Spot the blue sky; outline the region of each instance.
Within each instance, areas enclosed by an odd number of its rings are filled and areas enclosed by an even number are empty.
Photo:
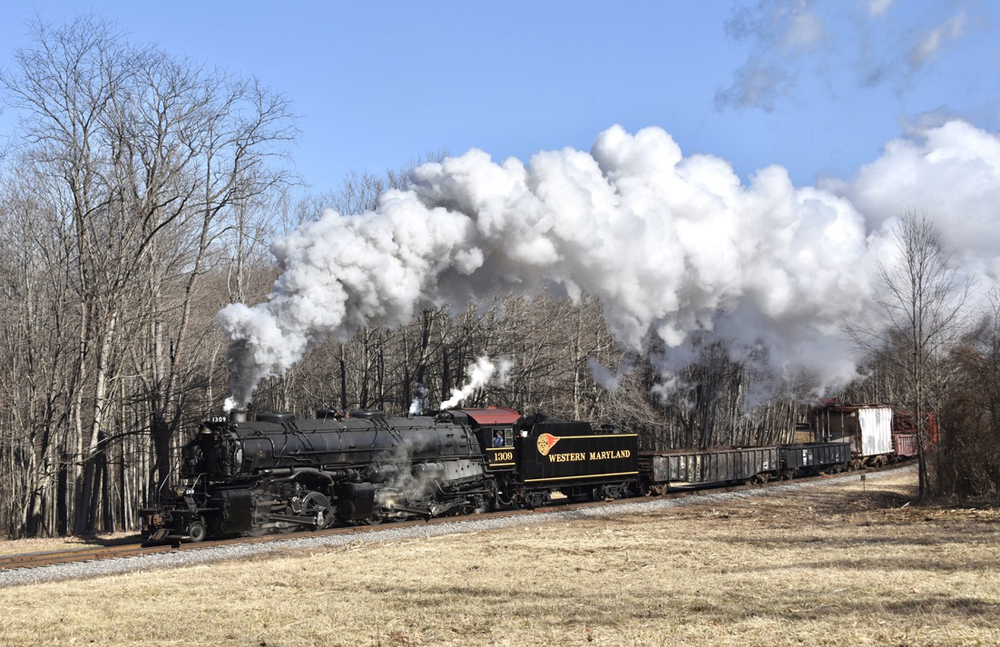
[[[744,179],[769,164],[783,164],[796,185],[813,185],[821,177],[851,178],[860,166],[879,157],[885,143],[921,123],[955,115],[991,133],[1000,128],[1000,3],[970,0],[862,0],[711,2],[335,2],[200,2],[146,3],[103,1],[26,3],[7,8],[0,30],[0,66],[11,66],[13,48],[30,45],[24,23],[37,15],[46,22],[61,23],[88,11],[114,22],[138,42],[156,43],[173,55],[257,77],[290,98],[303,134],[291,153],[297,170],[315,191],[336,189],[347,172],[398,170],[422,154],[443,150],[457,155],[475,146],[500,159],[570,146],[588,151],[598,133],[617,123],[631,132],[655,124],[670,133],[686,153],[710,153],[727,159]],[[9,109],[0,117],[0,129],[10,131],[13,116]]]

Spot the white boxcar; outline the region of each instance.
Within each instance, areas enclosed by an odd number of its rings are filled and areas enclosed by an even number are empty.
[[[840,440],[851,443],[852,451],[856,457],[867,458],[891,453],[893,449],[892,434],[892,408],[883,405],[866,404],[864,405],[827,405],[814,410],[819,440],[828,442]]]

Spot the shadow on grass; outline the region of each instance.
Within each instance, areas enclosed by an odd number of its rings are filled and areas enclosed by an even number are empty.
[[[140,534],[120,536],[103,536],[95,534],[93,535],[84,535],[66,538],[67,544],[83,547],[96,546],[107,547],[139,543],[143,541],[144,537]]]

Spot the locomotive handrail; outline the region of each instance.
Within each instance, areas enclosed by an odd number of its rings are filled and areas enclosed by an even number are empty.
[[[172,467],[168,471],[168,473],[161,482],[157,489],[157,498],[162,498],[162,491],[168,480],[172,475],[173,470]]]
[[[311,452],[315,452],[317,451],[314,446],[312,441],[306,433],[293,423],[287,423],[286,428],[290,425],[294,425],[294,433],[301,441],[304,447],[305,447]]]
[[[206,477],[206,483],[207,481],[207,477],[206,473],[202,472],[203,473],[198,474],[195,479],[193,483],[191,485],[191,489],[193,489],[197,487],[198,483],[202,478],[202,477]]]

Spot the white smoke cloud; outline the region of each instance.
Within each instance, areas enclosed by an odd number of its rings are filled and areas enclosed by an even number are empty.
[[[923,125],[913,129],[908,138],[895,139],[887,143],[880,158],[862,167],[850,182],[828,181],[822,184],[823,188],[851,201],[865,217],[867,228],[872,231],[884,231],[902,211],[909,210],[926,213],[939,224],[939,233],[969,274],[982,273],[993,279],[1000,277],[1000,221],[997,217],[1000,203],[1000,137],[958,119],[938,124]]]
[[[527,165],[513,158],[498,165],[480,150],[417,168],[409,191],[386,192],[374,212],[349,217],[330,211],[272,246],[283,271],[268,301],[251,308],[237,303],[220,312],[217,319],[230,339],[231,389],[234,403],[246,403],[260,378],[285,372],[317,341],[329,334],[344,342],[363,326],[395,326],[409,321],[421,308],[451,304],[457,308],[509,289],[528,295],[549,287],[577,299],[585,293],[599,299],[610,331],[625,348],[641,352],[656,337],[668,348],[661,368],[666,376],[691,356],[689,341],[692,332],[732,341],[732,348],[750,348],[762,340],[769,348],[770,368],[779,374],[808,370],[824,385],[842,384],[856,373],[837,326],[842,317],[857,313],[870,294],[880,232],[900,210],[915,201],[932,216],[960,219],[962,231],[944,230],[979,259],[994,259],[1000,246],[1000,230],[989,219],[1000,197],[1000,140],[963,122],[954,121],[890,143],[880,159],[863,168],[852,182],[829,182],[818,188],[795,188],[782,166],[765,167],[744,184],[725,160],[707,155],[686,156],[664,130],[650,127],[632,135],[617,125],[600,134],[590,153],[569,149],[538,153]]]
[[[594,357],[588,358],[588,367],[590,368],[592,377],[596,383],[602,388],[609,391],[613,391],[619,388],[621,381],[621,373],[616,373],[601,365]]]
[[[467,383],[460,389],[451,389],[451,397],[439,405],[442,410],[453,408],[470,396],[478,389],[483,388],[492,381],[501,386],[506,383],[509,370],[513,365],[513,361],[508,359],[500,359],[498,365],[491,362],[488,356],[484,355],[479,357],[475,363],[470,364],[467,368]]]

